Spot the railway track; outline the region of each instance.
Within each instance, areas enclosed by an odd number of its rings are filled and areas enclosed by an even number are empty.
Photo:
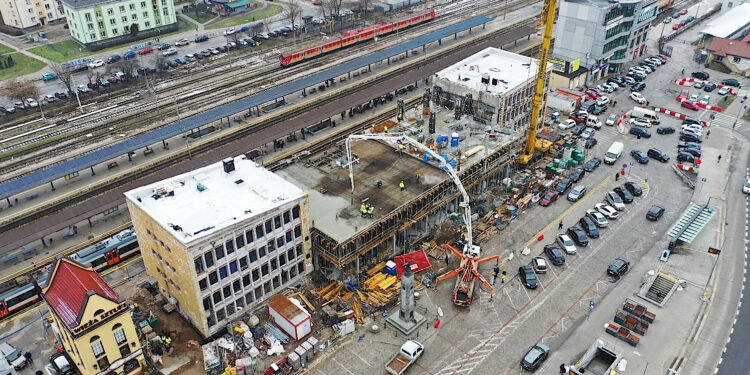
[[[82,153],[89,152],[103,145],[97,143],[116,141],[119,134],[132,134],[148,129],[139,124],[157,123],[166,116],[171,120],[180,116],[179,109],[169,108],[176,104],[175,96],[178,92],[189,90],[188,86],[198,78],[159,92],[154,102],[136,108],[141,114],[132,114],[133,108],[122,108],[97,120],[68,124],[61,124],[43,135],[17,143],[6,148],[13,150],[22,148],[27,154],[25,158],[11,153],[0,154],[0,164],[3,168],[3,178],[15,178],[42,167],[55,164],[49,162],[51,158],[61,155],[68,156],[74,149]],[[203,88],[191,92],[198,93],[213,91],[211,96],[194,95],[195,98],[179,105],[179,107],[202,108],[229,98],[240,92],[246,95],[248,90],[279,82],[275,77],[261,78],[279,70],[278,65],[271,66],[267,65],[239,76],[235,75],[223,75],[214,82],[214,86],[206,86],[205,82],[201,83]],[[428,27],[415,29],[424,34],[456,20],[443,17],[423,26]],[[518,1],[508,3],[496,12],[507,12],[522,8],[534,1]],[[460,8],[445,11],[449,15],[469,15],[478,4],[472,4],[472,9]],[[303,72],[309,69],[309,63],[285,69],[283,73],[288,76],[295,72]],[[373,43],[367,43],[347,50],[350,54],[373,49]],[[385,48],[400,35],[392,34],[380,41],[376,46],[380,48]],[[337,61],[337,57],[335,53],[313,61],[317,65]],[[494,1],[484,1],[489,5]]]

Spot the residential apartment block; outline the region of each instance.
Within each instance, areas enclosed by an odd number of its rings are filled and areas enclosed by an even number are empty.
[[[553,56],[568,62],[578,59],[581,65],[589,69],[588,81],[595,81],[607,74],[621,71],[624,64],[637,59],[646,52],[646,42],[651,23],[657,15],[659,4],[656,0],[563,0],[560,5]]]
[[[243,156],[207,166],[191,172],[130,191],[125,194],[147,271],[158,283],[161,293],[176,304],[180,313],[206,337],[221,331],[227,323],[286,287],[298,283],[302,276],[312,267],[307,210],[308,198],[306,193],[281,177],[248,160]]]
[[[42,26],[64,17],[63,7],[60,0],[0,0],[0,24],[21,30],[37,26]]]
[[[177,30],[177,17],[175,12],[173,0],[62,0],[71,36],[78,42],[90,49],[95,50],[118,44],[129,42],[147,37],[151,37]]]
[[[119,374],[128,375],[141,374],[146,365],[144,356],[131,314],[129,305],[94,271],[68,259],[60,259],[56,264],[52,272],[48,285],[43,292],[43,297],[49,306],[54,323],[53,328],[56,337],[81,374]]]

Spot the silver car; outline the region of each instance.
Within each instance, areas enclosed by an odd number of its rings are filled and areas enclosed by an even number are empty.
[[[568,195],[567,198],[570,201],[575,202],[577,201],[584,196],[587,190],[586,186],[584,185],[579,185],[574,187]]]

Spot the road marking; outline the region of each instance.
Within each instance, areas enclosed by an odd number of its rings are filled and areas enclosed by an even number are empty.
[[[337,364],[349,374],[352,375],[356,375],[353,373],[344,366],[333,356],[332,358],[333,362],[335,362]]]
[[[347,347],[347,350],[353,354],[369,367],[371,368],[374,367],[363,358],[355,352]]]

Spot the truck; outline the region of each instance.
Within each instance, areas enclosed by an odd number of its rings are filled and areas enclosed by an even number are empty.
[[[568,375],[610,375],[617,366],[622,358],[621,352],[620,354],[614,345],[608,343],[601,339],[597,339],[589,348],[577,362],[574,366],[569,367]]]
[[[395,354],[388,362],[385,366],[386,372],[391,375],[402,375],[411,365],[417,361],[424,351],[424,345],[414,340],[407,340],[401,347],[398,353]]]
[[[607,164],[612,165],[618,160],[622,153],[624,149],[623,143],[619,142],[614,142],[610,147],[606,153],[604,157],[604,163]]]
[[[646,108],[637,107],[633,107],[629,114],[633,118],[640,118],[648,120],[652,125],[660,125],[660,120],[658,116],[654,110]]]

